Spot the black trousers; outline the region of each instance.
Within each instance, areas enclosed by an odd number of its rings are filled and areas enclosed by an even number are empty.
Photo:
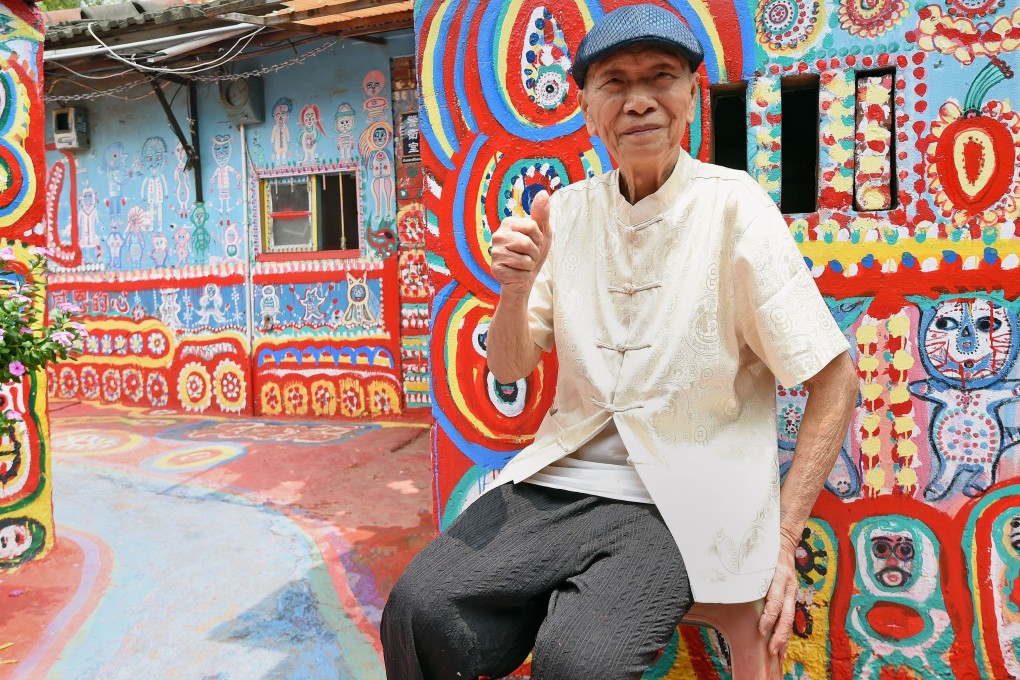
[[[525,484],[505,484],[485,494],[414,558],[390,595],[382,617],[381,632],[388,680],[409,680],[500,677],[516,669],[533,649],[533,680],[618,680],[641,677],[693,602],[688,579],[678,548],[654,505],[624,502]]]

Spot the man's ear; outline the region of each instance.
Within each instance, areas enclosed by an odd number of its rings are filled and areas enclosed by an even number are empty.
[[[579,89],[576,95],[577,103],[585,121],[587,132],[593,136],[597,135],[597,129],[594,121],[589,116],[589,102],[583,89]]]
[[[687,116],[687,123],[692,124],[695,116],[696,104],[700,95],[700,72],[694,70],[691,75],[691,105],[689,108]]]

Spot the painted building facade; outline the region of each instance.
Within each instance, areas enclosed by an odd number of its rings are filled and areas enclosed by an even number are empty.
[[[316,40],[295,50],[234,62],[233,73],[252,75],[242,80],[200,77],[191,97],[187,84],[167,86],[164,91],[187,145],[173,132],[157,96],[101,97],[71,104],[88,111],[91,137],[89,148],[70,150],[47,144],[46,235],[59,265],[51,280],[51,301],[81,304],[91,335],[82,358],[50,370],[50,393],[54,397],[203,413],[253,413],[266,416],[351,417],[389,415],[428,404],[425,346],[429,287],[424,266],[419,166],[414,73],[408,66],[414,39],[407,31],[378,44]],[[240,126],[230,114],[241,99],[264,102],[264,122]],[[196,127],[199,158],[192,164],[186,151]]]
[[[14,247],[13,276],[29,276],[29,248],[46,246],[43,230],[44,198],[41,188],[45,171],[42,87],[42,62],[43,18],[33,6],[18,0],[10,0],[0,5],[0,169],[0,248]],[[0,571],[48,553],[54,542],[46,374],[41,372],[23,375],[20,383],[0,385],[0,411],[14,410],[23,419],[0,433]]]
[[[1020,321],[1020,239],[1020,117],[1016,73],[1020,66],[1020,6],[1006,0],[711,0],[662,2],[682,16],[705,46],[701,100],[685,144],[692,155],[745,168],[780,204],[814,278],[850,343],[862,388],[848,438],[803,535],[797,564],[800,580],[793,640],[784,670],[787,678],[1020,678]],[[602,173],[613,166],[604,146],[585,132],[569,73],[572,56],[591,22],[625,2],[506,0],[491,2],[422,0],[416,10],[430,268],[435,282],[432,349],[437,522],[443,529],[529,439],[554,398],[555,358],[547,354],[531,376],[512,385],[497,384],[485,368],[486,333],[499,290],[489,271],[490,234],[505,216],[526,213],[534,194]],[[712,631],[683,625],[645,678],[728,678],[726,644]],[[807,393],[799,386],[777,386],[777,426],[781,470],[788,468]],[[696,479],[692,483],[726,486],[726,479]]]

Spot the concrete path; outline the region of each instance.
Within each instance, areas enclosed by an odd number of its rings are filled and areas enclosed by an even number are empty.
[[[54,491],[58,549],[41,562],[0,577],[0,603],[14,618],[0,617],[0,644],[14,640],[0,655],[0,678],[194,678],[198,679],[315,678],[382,678],[377,630],[380,611],[395,578],[432,533],[428,436],[422,422],[364,423],[294,422],[155,415],[76,406],[53,413]],[[17,633],[19,603],[37,624],[30,640]]]

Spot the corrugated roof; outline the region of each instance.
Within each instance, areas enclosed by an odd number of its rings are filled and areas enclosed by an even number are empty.
[[[90,24],[97,35],[116,34],[117,42],[127,42],[130,38],[123,32],[181,25],[181,32],[216,26],[252,24],[293,31],[324,32],[346,35],[357,35],[411,26],[414,2],[402,0],[213,0],[202,3],[188,3],[184,0],[139,0],[133,3],[129,2],[80,10],[80,15],[54,13],[46,30],[46,44],[51,48],[90,40],[88,28]]]

